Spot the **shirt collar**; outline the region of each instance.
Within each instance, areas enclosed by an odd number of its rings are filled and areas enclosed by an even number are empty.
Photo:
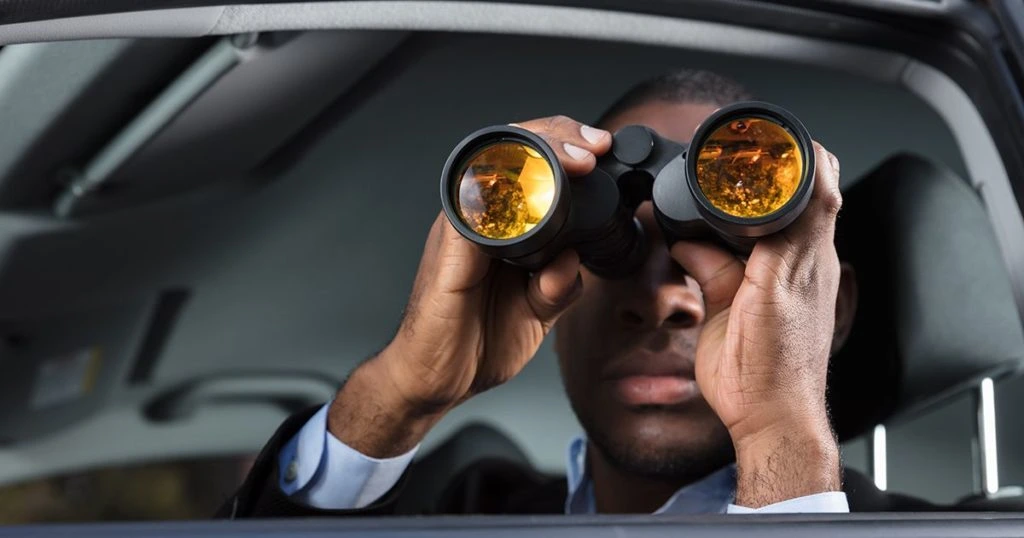
[[[702,479],[681,488],[658,509],[654,514],[671,513],[677,514],[690,513],[725,513],[728,506],[733,500],[735,487],[735,465],[729,465]],[[586,463],[587,439],[581,435],[573,438],[568,447],[567,456],[567,471],[568,493],[565,503],[565,514],[596,514],[596,505],[592,483]]]

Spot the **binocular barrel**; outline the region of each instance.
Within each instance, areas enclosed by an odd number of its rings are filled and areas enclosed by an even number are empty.
[[[487,127],[469,135],[456,147],[445,164],[441,180],[441,200],[447,218],[460,233],[488,255],[531,270],[538,270],[567,248],[574,248],[589,271],[606,278],[622,278],[635,272],[646,260],[648,244],[642,227],[634,215],[639,204],[649,201],[668,244],[680,239],[714,239],[738,252],[750,251],[757,238],[777,232],[795,220],[805,208],[813,190],[814,154],[810,136],[796,117],[780,107],[760,102],[741,102],[719,109],[700,125],[689,145],[665,139],[649,128],[635,125],[624,127],[614,134],[611,151],[599,158],[595,169],[585,177],[568,178],[552,148],[538,135],[512,125]]]

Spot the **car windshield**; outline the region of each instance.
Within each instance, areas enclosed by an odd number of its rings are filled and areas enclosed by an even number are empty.
[[[734,512],[799,500],[815,511],[1017,510],[1024,480],[1021,379],[1013,374],[1024,355],[1016,252],[1009,250],[1021,216],[1007,173],[981,177],[1000,154],[968,96],[936,69],[901,54],[820,39],[765,38],[763,50],[739,49],[709,34],[688,43],[503,33],[365,29],[239,32],[224,36],[96,39],[9,44],[0,49],[0,299],[0,524],[299,516],[330,508],[378,514]],[[737,26],[725,37],[759,39],[768,33]]]

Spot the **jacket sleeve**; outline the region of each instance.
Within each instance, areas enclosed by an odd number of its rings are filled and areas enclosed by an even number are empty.
[[[300,503],[280,489],[279,455],[282,449],[299,431],[318,410],[318,406],[295,414],[287,419],[278,429],[260,453],[248,475],[236,493],[228,499],[217,512],[215,517],[232,519],[249,517],[254,518],[331,516],[387,515],[394,513],[397,502],[409,474],[408,469],[393,487],[375,502],[363,508],[335,510],[320,509]]]

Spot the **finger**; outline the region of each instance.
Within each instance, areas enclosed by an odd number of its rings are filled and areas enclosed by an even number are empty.
[[[612,135],[607,131],[589,126],[565,116],[554,116],[520,123],[519,126],[531,131],[545,139],[558,156],[561,165],[569,176],[586,175],[596,166],[596,158],[609,150],[612,143]]]
[[[842,204],[839,182],[839,163],[837,158],[818,143],[814,141],[815,157],[814,190],[806,208],[796,221],[781,232],[760,240],[752,253],[748,278],[764,285],[782,284],[786,289],[810,292],[827,283],[838,282],[838,262],[834,242],[836,220]]]
[[[801,216],[785,230],[782,240],[800,249],[822,245],[830,245],[834,242],[835,223],[842,204],[842,196],[840,190],[839,160],[819,143],[814,142],[815,156],[815,165],[814,188],[810,201]]]
[[[538,319],[548,325],[554,322],[563,311],[575,301],[582,291],[582,281],[580,275],[580,260],[575,250],[567,249],[540,271],[533,275],[528,282],[526,297],[528,304]]]
[[[706,316],[709,319],[730,306],[743,281],[745,268],[744,264],[731,253],[718,247],[705,243],[686,241],[678,241],[672,245],[670,252],[673,259],[683,267],[686,272],[698,282],[704,297]]]
[[[491,264],[491,258],[487,256],[478,248],[456,231],[443,211],[434,222],[422,259],[417,278],[426,278],[438,285],[438,291],[445,293],[458,293],[472,290],[483,283]]]

